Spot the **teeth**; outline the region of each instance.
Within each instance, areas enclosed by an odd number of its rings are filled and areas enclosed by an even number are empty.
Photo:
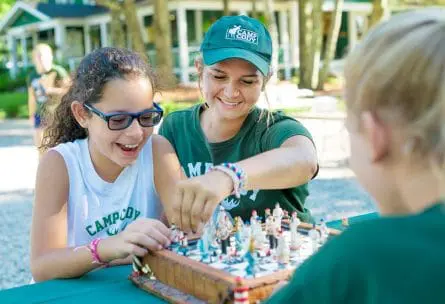
[[[123,145],[125,148],[130,149],[136,148],[138,145],[137,144],[135,145]]]
[[[239,104],[241,103],[239,102],[236,103],[228,102],[221,100],[224,104],[231,106],[235,106]]]

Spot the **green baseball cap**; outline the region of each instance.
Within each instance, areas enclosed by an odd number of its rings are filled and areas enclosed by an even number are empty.
[[[264,25],[256,19],[241,15],[239,16],[225,16],[217,20],[208,30],[201,45],[201,50],[205,65],[211,65],[227,59],[236,58],[243,59],[255,65],[262,74],[268,76],[272,55],[272,42],[270,34]]]

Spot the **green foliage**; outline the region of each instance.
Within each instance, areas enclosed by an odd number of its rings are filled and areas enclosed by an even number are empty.
[[[181,110],[186,109],[194,105],[195,104],[199,103],[199,101],[193,102],[182,102],[166,101],[168,102],[164,102],[160,103],[161,108],[164,110],[164,117],[168,115],[169,113]]]
[[[11,93],[0,93],[0,118],[28,118],[27,93],[23,92],[15,92]]]
[[[5,71],[5,72],[0,73],[0,92],[9,92],[14,91],[20,88],[25,88],[26,86],[27,71],[21,72],[19,73],[15,79],[12,79],[9,75],[9,73]]]

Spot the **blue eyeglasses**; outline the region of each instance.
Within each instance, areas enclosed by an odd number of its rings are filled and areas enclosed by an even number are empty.
[[[108,114],[102,112],[90,104],[85,103],[84,105],[86,109],[87,109],[98,116],[102,119],[107,122],[108,128],[111,130],[122,130],[128,128],[136,118],[141,127],[152,127],[158,124],[161,120],[163,115],[163,111],[161,107],[157,104],[153,103],[155,109],[148,109],[137,113],[121,112],[108,113]]]

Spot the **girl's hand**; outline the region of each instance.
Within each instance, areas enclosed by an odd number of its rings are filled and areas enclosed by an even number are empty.
[[[142,257],[148,253],[148,250],[155,251],[166,247],[170,245],[170,240],[171,234],[170,229],[166,227],[163,223],[158,220],[153,219],[141,218],[128,225],[124,231],[116,235],[106,239],[99,243],[98,249],[100,258],[105,261],[111,261],[117,259],[123,259],[131,255]]]
[[[230,195],[233,189],[233,182],[230,176],[220,171],[213,171],[206,174],[178,182],[176,188],[176,198],[172,208],[172,223],[176,224],[185,232],[190,232],[191,229],[194,232],[198,231],[200,224],[208,222],[212,215],[217,205],[225,198]]]

